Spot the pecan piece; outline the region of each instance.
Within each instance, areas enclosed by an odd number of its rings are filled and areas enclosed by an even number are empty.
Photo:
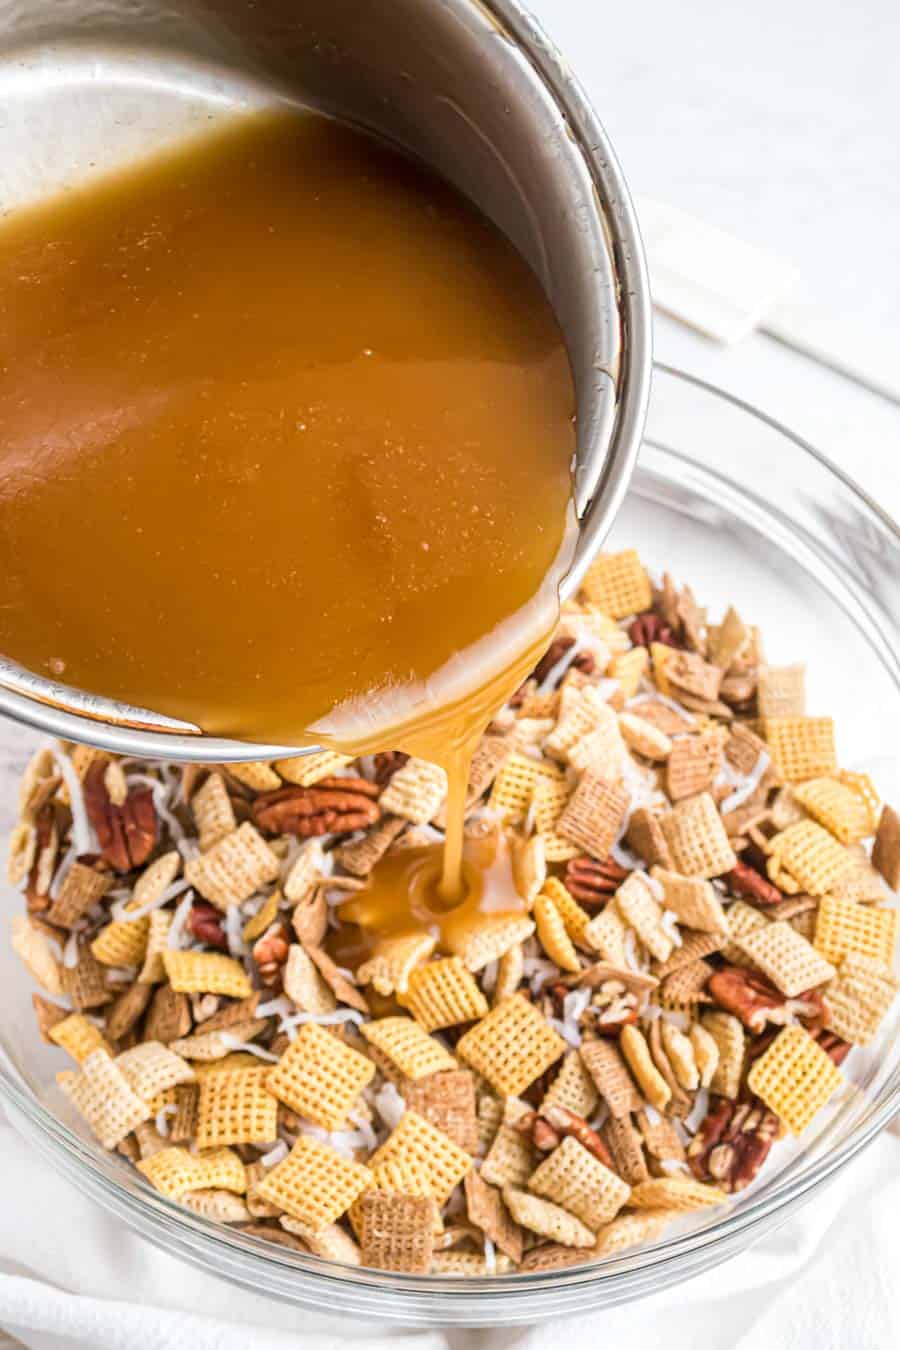
[[[395,772],[401,768],[409,760],[409,755],[399,751],[378,752],[374,758],[375,783],[380,789],[386,787]]]
[[[542,684],[565,654],[575,644],[575,637],[568,635],[563,635],[554,640],[532,672],[530,678],[536,681],[538,685]],[[595,656],[587,650],[576,653],[569,666],[586,675],[592,674],[596,666]]]
[[[836,1066],[840,1065],[848,1054],[852,1046],[834,1033],[823,1029],[809,1032],[819,1044]]]
[[[585,1119],[562,1105],[552,1105],[547,1107],[543,1118],[560,1137],[572,1136],[590,1153],[607,1167],[614,1170],[613,1160],[606,1145],[600,1136],[588,1123]]]
[[[97,760],[88,770],[84,783],[84,794],[86,810],[99,842],[103,859],[117,872],[127,872],[142,865],[148,858],[156,845],[158,836],[158,822],[151,789],[145,785],[130,789],[122,805],[115,805],[110,797],[106,781],[106,762]]]
[[[221,921],[222,917],[221,912],[213,905],[205,901],[195,901],[190,910],[187,923],[188,930],[198,940],[207,945],[224,951],[228,951],[228,941]]]
[[[732,896],[746,899],[755,904],[763,906],[778,904],[785,898],[776,886],[745,862],[739,861],[723,878]]]
[[[760,1033],[765,1029],[771,1012],[784,1006],[785,998],[770,982],[761,975],[747,969],[726,965],[712,975],[707,984],[708,992],[719,1006],[736,1016],[751,1032]]]
[[[279,921],[271,926],[257,941],[252,950],[252,955],[257,966],[262,983],[271,988],[280,982],[282,967],[287,963],[291,938],[288,929]]]
[[[633,645],[649,648],[652,643],[660,643],[677,649],[679,645],[672,628],[665,619],[650,610],[636,617],[629,626],[627,631]]]
[[[733,1102],[726,1098],[712,1098],[714,1104],[700,1126],[688,1149],[688,1161],[694,1175],[703,1182],[712,1182],[728,1193],[736,1193],[746,1188],[757,1176],[779,1132],[779,1119],[756,1099]]]
[[[570,860],[566,865],[565,884],[570,893],[584,906],[598,908],[605,905],[629,874],[628,870],[621,867],[609,858],[600,863],[587,855],[583,855]]]
[[[375,784],[356,778],[328,778],[311,787],[291,786],[261,794],[253,803],[252,810],[254,821],[261,830],[271,834],[293,834],[300,837],[319,836],[334,832],[345,833],[367,828],[379,820],[382,811],[374,798],[380,791]]]

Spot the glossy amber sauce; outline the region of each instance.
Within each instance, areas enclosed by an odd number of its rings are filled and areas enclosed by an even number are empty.
[[[375,140],[314,115],[288,113],[250,117],[174,152],[12,215],[0,228],[0,651],[26,667],[68,684],[196,724],[206,732],[287,745],[322,742],[355,751],[400,747],[444,764],[452,774],[446,888],[457,888],[466,756],[488,718],[534,660],[556,619],[557,585],[571,550],[570,466],[574,445],[572,381],[561,333],[533,275],[506,240],[450,187]]]

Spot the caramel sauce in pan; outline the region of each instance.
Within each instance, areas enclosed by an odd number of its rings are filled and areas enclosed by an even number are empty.
[[[443,764],[451,778],[443,891],[459,895],[463,797],[469,754],[491,715],[536,661],[558,616],[557,589],[574,545],[570,468],[574,447],[574,390],[562,335],[534,277],[508,241],[453,189],[373,138],[313,114],[287,112],[248,117],[169,154],[13,214],[0,228],[0,651],[23,666],[74,686],[196,724],[207,733],[287,744],[327,744],[355,753],[398,747]]]

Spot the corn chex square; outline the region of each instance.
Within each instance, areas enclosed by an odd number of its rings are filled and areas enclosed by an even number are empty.
[[[58,1081],[62,1090],[85,1120],[104,1148],[113,1149],[138,1125],[150,1117],[150,1108],[133,1090],[125,1077],[105,1050],[97,1049],[88,1056],[77,1073],[61,1075]]]
[[[325,778],[336,774],[351,762],[352,757],[328,750],[324,750],[275,761],[274,767],[280,777],[288,782],[302,786],[310,786]],[[255,788],[258,792],[281,786],[276,776],[276,781],[268,784],[268,788]]]
[[[629,1201],[630,1205],[640,1210],[653,1210],[662,1209],[677,1213],[688,1212],[722,1203],[728,1198],[721,1189],[684,1176],[667,1176],[648,1180],[633,1188]]]
[[[763,732],[776,767],[783,778],[790,783],[832,775],[837,768],[833,718],[828,717],[780,716],[764,718]]]
[[[447,794],[447,776],[443,769],[422,759],[411,758],[393,774],[379,801],[383,811],[403,818],[417,825],[427,824],[438,810]]]
[[[892,970],[884,963],[856,953],[849,953],[842,962],[837,977],[826,990],[827,1026],[844,1040],[856,1045],[867,1045],[873,1040],[900,987],[900,983]]]
[[[227,836],[233,833],[237,826],[234,810],[221,773],[211,773],[203,784],[191,797],[191,809],[198,835],[201,852],[205,853]]]
[[[703,1014],[700,1025],[712,1037],[718,1052],[718,1060],[709,1085],[713,1093],[735,1100],[739,1094],[743,1069],[745,1049],[745,1037],[742,1025],[738,1018],[729,1013],[717,1011]]]
[[[786,1026],[764,1053],[753,1064],[748,1075],[748,1086],[787,1126],[793,1134],[800,1135],[841,1084],[844,1078],[827,1054],[803,1027]]]
[[[180,1084],[193,1081],[195,1073],[188,1063],[171,1050],[157,1041],[145,1041],[116,1056],[115,1065],[124,1076],[135,1093],[149,1103],[154,1097]]]
[[[417,1021],[408,1017],[394,1016],[374,1020],[363,1024],[360,1029],[366,1040],[387,1056],[405,1078],[416,1080],[432,1074],[454,1070],[458,1067],[455,1059],[439,1041],[428,1035]]]
[[[598,1093],[593,1081],[577,1049],[573,1049],[566,1053],[561,1067],[540,1103],[539,1114],[543,1115],[553,1107],[562,1107],[587,1120],[593,1118],[598,1102]]]
[[[374,1076],[375,1066],[370,1060],[315,1023],[310,1022],[302,1026],[296,1038],[288,1047],[278,1062],[267,1074],[266,1088],[292,1110],[328,1130],[337,1130],[344,1126],[349,1111],[362,1090]]]
[[[631,1188],[572,1137],[568,1136],[549,1155],[533,1173],[528,1183],[528,1189],[574,1214],[595,1232],[605,1223],[611,1220],[628,1200]]]
[[[697,736],[684,736],[675,741],[666,764],[666,784],[669,797],[674,803],[710,789],[719,771],[722,758],[722,741],[717,731],[711,731]]]
[[[514,1220],[523,1227],[564,1246],[580,1248],[591,1247],[594,1241],[594,1232],[576,1216],[560,1206],[526,1191],[505,1185],[502,1192],[503,1199]]]
[[[608,905],[591,919],[584,931],[584,942],[587,947],[596,952],[604,959],[615,965],[623,966],[627,964],[625,941],[629,928],[615,905]]]
[[[249,997],[253,991],[249,978],[240,962],[221,953],[210,953],[170,949],[161,953],[166,974],[173,990],[182,993],[212,993],[240,999]]]
[[[423,933],[380,938],[370,958],[359,966],[356,972],[357,982],[362,985],[371,984],[377,993],[386,996],[407,991],[411,971],[430,956],[437,941],[432,935]]]
[[[793,998],[833,978],[836,970],[812,945],[785,921],[777,921],[756,929],[738,943],[743,952],[787,998]]]
[[[388,1138],[370,1158],[369,1165],[377,1175],[381,1167],[397,1164],[422,1188],[420,1193],[432,1194],[439,1206],[444,1204],[456,1186],[472,1167],[472,1155],[466,1150],[461,1148],[442,1131],[414,1111],[407,1111]]]
[[[525,913],[507,912],[482,915],[477,922],[470,922],[458,929],[451,929],[445,935],[445,941],[448,948],[461,959],[467,968],[474,973],[481,970],[491,962],[499,959],[511,948],[527,940],[535,932],[535,923]]]
[[[536,1008],[521,995],[517,994],[505,1000],[465,1034],[456,1046],[459,1057],[484,1076],[501,1096],[517,1096],[566,1051],[566,1044]]]
[[[880,908],[826,895],[819,905],[813,946],[836,967],[851,953],[868,957],[893,967],[899,912],[895,909]]]
[[[787,873],[798,889],[814,896],[824,895],[853,866],[853,857],[844,846],[838,843],[826,829],[810,820],[803,820],[792,825],[772,838],[769,844],[770,857],[767,866],[770,874],[777,873],[785,890],[783,874]]]
[[[614,903],[620,915],[656,960],[665,961],[672,952],[674,945],[673,939],[662,923],[662,909],[655,898],[648,879],[639,872],[632,872],[616,892]]]
[[[527,1136],[510,1124],[501,1123],[490,1144],[481,1167],[480,1175],[486,1182],[499,1187],[506,1185],[524,1187],[535,1168],[535,1152]]]
[[[504,823],[513,824],[523,819],[528,811],[537,783],[544,780],[557,784],[563,780],[562,770],[556,765],[515,751],[508,757],[493,783],[489,800],[490,807]]]
[[[278,1100],[266,1088],[267,1067],[231,1070],[205,1076],[199,1083],[196,1113],[196,1143],[201,1150],[243,1143],[274,1143],[278,1136]]]
[[[652,590],[650,581],[636,551],[629,549],[616,554],[600,554],[588,569],[582,581],[582,590],[588,602],[616,621],[647,610],[652,606]]]
[[[697,931],[715,933],[728,932],[728,920],[717,893],[708,880],[683,876],[662,867],[652,867],[652,876],[663,887],[665,907],[674,913],[679,923]]]
[[[246,900],[264,885],[276,879],[280,869],[279,860],[250,822],[244,822],[237,830],[226,836],[199,857],[192,859],[185,864],[185,877],[204,898],[222,910]]]
[[[47,921],[56,926],[70,928],[95,904],[101,900],[113,882],[113,874],[100,872],[75,860],[71,865],[65,875],[57,897],[46,914]]]
[[[301,1136],[283,1161],[275,1165],[257,1185],[256,1189],[259,1196],[307,1226],[312,1232],[319,1232],[344,1214],[362,1193],[372,1188],[373,1178],[369,1168],[348,1160],[330,1146],[306,1136]]]
[[[157,1191],[169,1198],[180,1199],[185,1193],[200,1190],[219,1189],[241,1194],[246,1192],[246,1172],[239,1155],[228,1149],[218,1149],[205,1153],[193,1153],[184,1148],[173,1146],[158,1151],[138,1163],[137,1167]]]
[[[488,1004],[482,991],[459,956],[426,963],[410,972],[407,990],[398,996],[398,1000],[428,1032],[484,1017],[488,1010]]]
[[[118,967],[141,966],[145,956],[149,932],[149,917],[145,916],[132,921],[114,920],[106,925],[93,940],[90,945],[90,951],[96,961],[104,965]]]
[[[733,868],[737,860],[715,803],[707,792],[681,802],[659,819],[672,856],[674,870],[684,876],[708,878],[719,876]]]
[[[80,1065],[97,1049],[101,1049],[112,1055],[112,1050],[101,1031],[83,1013],[74,1013],[67,1016],[65,1014],[47,1031],[48,1038],[63,1049]]]
[[[606,781],[590,769],[583,774],[576,790],[557,823],[557,832],[601,862],[606,858],[621,829],[630,798],[623,783]]]
[[[829,778],[815,778],[800,784],[794,788],[793,796],[815,821],[824,827],[842,844],[849,845],[865,838],[874,832],[874,823],[869,805],[863,797],[844,784]]]

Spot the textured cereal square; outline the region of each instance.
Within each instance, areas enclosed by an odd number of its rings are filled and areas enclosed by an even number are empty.
[[[614,656],[607,671],[607,677],[616,680],[620,687],[620,701],[626,701],[634,697],[647,670],[649,662],[647,649],[641,646]]]
[[[283,884],[284,898],[295,903],[307,898],[315,885],[322,880],[324,874],[326,858],[320,839],[312,838],[304,842],[291,863]]]
[[[158,1192],[172,1199],[181,1199],[186,1193],[200,1190],[219,1189],[244,1195],[246,1189],[246,1172],[239,1155],[228,1149],[219,1149],[204,1153],[194,1153],[174,1145],[159,1151],[137,1163],[138,1169]]]
[[[133,921],[114,920],[101,929],[98,935],[90,944],[90,950],[95,960],[104,965],[118,967],[140,967],[144,960],[149,932],[149,917],[141,917]]]
[[[131,903],[137,909],[157,903],[178,875],[181,867],[181,857],[177,850],[171,850],[148,865],[135,882],[132,893]]]
[[[498,1187],[506,1185],[525,1186],[535,1166],[534,1150],[525,1134],[509,1124],[501,1122],[488,1148],[480,1172],[481,1177],[487,1182]]]
[[[577,1048],[566,1053],[561,1067],[540,1103],[539,1113],[543,1115],[554,1107],[562,1107],[587,1120],[593,1118],[598,1102],[598,1092]]]
[[[748,1076],[748,1086],[787,1126],[793,1134],[800,1135],[843,1082],[842,1076],[827,1054],[803,1027],[786,1026],[764,1053],[753,1063]]]
[[[209,775],[204,783],[191,797],[191,810],[198,833],[201,852],[205,853],[236,830],[237,824],[232,804],[221,773],[214,772]]]
[[[538,1010],[521,995],[517,994],[501,1003],[462,1037],[457,1046],[458,1056],[484,1076],[501,1096],[517,1096],[564,1053],[566,1045]]]
[[[766,924],[738,942],[743,952],[786,997],[793,998],[833,978],[835,969],[818,951],[785,921]]]
[[[661,825],[672,855],[674,870],[685,876],[712,878],[731,870],[737,861],[715,803],[707,792],[679,803],[669,812],[661,817]]]
[[[478,919],[446,934],[445,941],[448,948],[459,957],[471,972],[478,972],[492,962],[498,960],[511,948],[527,940],[535,932],[535,923],[526,914],[508,913],[486,914]]]
[[[850,845],[872,834],[875,826],[870,807],[863,797],[844,784],[829,778],[815,778],[800,784],[794,789],[794,797],[811,817],[831,833],[841,844]]]
[[[282,786],[281,780],[270,763],[263,761],[240,761],[223,766],[232,779],[236,780],[256,793],[276,790]]]
[[[551,1201],[573,1214],[595,1232],[605,1223],[610,1221],[628,1200],[630,1187],[570,1135],[555,1148],[533,1173],[528,1183],[528,1190]]]
[[[637,808],[630,816],[626,837],[627,846],[642,859],[648,867],[659,866],[665,868],[672,868],[672,859],[670,850],[658,816],[646,808]]]
[[[386,996],[407,991],[410,973],[431,955],[437,940],[432,935],[422,933],[380,938],[370,958],[357,968],[356,977],[359,984],[371,984],[378,994]]]
[[[89,1126],[104,1148],[113,1149],[138,1125],[150,1117],[150,1108],[133,1090],[124,1076],[105,1050],[96,1048],[85,1060],[79,1073],[65,1074],[58,1080],[63,1091]]]
[[[94,868],[75,861],[71,865],[65,875],[57,897],[46,914],[47,921],[60,927],[71,928],[90,908],[101,900],[112,883],[112,874],[98,871]]]
[[[640,1210],[664,1209],[675,1213],[688,1212],[722,1203],[727,1200],[726,1194],[720,1189],[685,1176],[670,1176],[658,1178],[653,1178],[633,1188],[628,1204]]]
[[[471,1223],[482,1230],[486,1237],[492,1241],[497,1249],[505,1254],[517,1264],[521,1261],[523,1250],[523,1234],[507,1210],[499,1190],[487,1184],[479,1173],[473,1170],[467,1174],[464,1183],[468,1217]]]
[[[400,816],[384,816],[381,820],[364,833],[360,838],[351,840],[339,846],[334,852],[335,861],[347,872],[357,878],[366,878],[378,862],[407,827],[408,822]]]
[[[277,1118],[279,1101],[264,1086],[268,1070],[264,1066],[257,1068],[232,1070],[206,1076],[199,1083],[196,1113],[196,1142],[200,1149],[247,1143],[274,1143],[278,1136]]]
[[[719,933],[728,932],[728,920],[717,893],[706,879],[684,877],[676,873],[657,866],[652,869],[652,876],[662,886],[664,894],[663,906],[674,913],[679,923],[697,931]]]
[[[723,673],[721,669],[705,660],[698,652],[676,650],[666,661],[666,678],[669,684],[674,687],[676,697],[685,694],[702,702],[715,702],[718,697]]]
[[[652,588],[646,572],[635,550],[626,550],[616,554],[600,554],[587,570],[582,582],[582,592],[589,602],[611,618],[617,620],[648,610],[652,605]]]
[[[851,953],[869,957],[888,966],[893,966],[899,911],[862,904],[825,895],[819,906],[814,939],[814,946],[826,960],[837,966]]]
[[[542,887],[542,892],[551,899],[561,917],[567,933],[576,945],[586,945],[586,931],[591,919],[590,914],[578,904],[565,885],[558,877],[547,878]]]
[[[557,824],[557,832],[600,861],[606,858],[620,831],[630,798],[623,784],[608,782],[588,769],[583,775],[576,790]]]
[[[797,889],[814,896],[824,895],[852,866],[853,858],[846,848],[837,842],[827,830],[809,819],[792,825],[772,838],[768,844],[770,856],[767,866],[771,877],[777,876],[783,889],[792,889],[785,885],[785,872]]]
[[[97,1049],[102,1049],[111,1055],[111,1049],[103,1034],[87,1017],[80,1013],[63,1015],[48,1031],[49,1039],[63,1049],[80,1065]]]
[[[50,940],[26,915],[13,915],[10,926],[12,948],[34,980],[51,995],[60,995],[63,991],[61,966]]]
[[[103,1007],[112,1001],[112,994],[107,987],[104,967],[93,954],[92,944],[79,939],[76,949],[76,964],[70,967],[64,964],[61,968],[62,991],[71,1001],[74,1008],[79,1011]]]
[[[631,1187],[649,1178],[649,1172],[643,1149],[642,1139],[630,1116],[617,1118],[610,1116],[603,1124],[603,1138],[611,1156],[614,1172]]]
[[[458,1067],[456,1061],[440,1042],[427,1034],[419,1023],[411,1018],[400,1016],[392,1016],[364,1023],[360,1029],[366,1040],[387,1056],[404,1077],[414,1081],[438,1073],[454,1070]]]
[[[710,790],[719,772],[722,758],[722,740],[716,730],[696,736],[687,736],[676,739],[666,763],[666,784],[669,798],[675,802]]]
[[[168,936],[172,921],[172,915],[165,910],[156,909],[148,917],[148,932],[143,964],[138,977],[140,983],[151,984],[162,982],[166,978],[163,960],[163,953],[167,948]]]
[[[494,781],[489,800],[492,809],[504,823],[513,824],[524,818],[530,806],[536,785],[543,778],[557,783],[563,779],[562,770],[556,765],[515,751],[507,759]]]
[[[373,1182],[372,1174],[368,1168],[348,1160],[328,1145],[302,1135],[285,1159],[274,1166],[257,1186],[259,1196],[300,1221],[314,1232],[320,1231],[340,1217],[362,1193],[371,1189]]]
[[[305,787],[313,785],[322,779],[336,774],[351,762],[352,757],[328,750],[324,750],[275,761],[274,767],[280,777],[286,781]],[[270,789],[281,786],[276,776],[276,781],[269,784]],[[257,792],[269,789],[258,787]]]
[[[702,1003],[711,1001],[710,996],[705,993],[707,983],[713,972],[712,965],[701,959],[679,967],[664,979],[659,989],[658,998],[660,1006],[677,1010],[690,1008]]]
[[[416,968],[410,973],[407,990],[399,996],[399,1001],[412,1012],[413,1017],[429,1032],[484,1017],[488,1010],[487,1001],[472,975],[457,956],[441,960],[432,961]]]
[[[114,1062],[134,1092],[148,1104],[153,1098],[171,1088],[193,1080],[194,1073],[190,1065],[161,1043],[153,1041],[145,1041],[117,1056]]]
[[[292,1110],[328,1130],[337,1130],[345,1125],[348,1112],[364,1087],[370,1082],[375,1072],[375,1066],[368,1058],[340,1041],[328,1031],[313,1022],[301,1026],[299,1033],[267,1076],[266,1085],[269,1091]]]
[[[596,952],[604,959],[615,965],[625,966],[627,961],[625,942],[629,929],[616,906],[608,905],[591,919],[584,932],[584,942],[587,947]]]
[[[337,1003],[334,994],[326,983],[306,949],[299,944],[295,943],[290,946],[287,960],[282,970],[283,993],[302,1011],[318,1014],[325,1014],[335,1009]]]
[[[211,993],[236,998],[248,998],[253,990],[248,977],[240,962],[221,953],[206,953],[168,949],[162,955],[166,973],[173,991],[184,993]]]
[[[647,1101],[658,1111],[664,1111],[672,1097],[672,1088],[662,1074],[654,1061],[647,1038],[637,1026],[627,1025],[622,1028],[619,1037],[619,1047],[635,1079]]]
[[[649,880],[639,872],[632,872],[617,890],[614,903],[620,915],[655,959],[665,961],[671,953],[675,943],[662,922],[662,909],[655,898]]]
[[[616,715],[597,686],[587,684],[564,703],[554,727],[544,743],[545,752],[554,758],[564,761],[568,760],[572,749],[589,737],[599,735],[615,759],[617,765],[621,762],[623,744]]]
[[[362,1264],[374,1268],[411,1274],[423,1274],[429,1271],[431,1264],[437,1208],[433,1197],[408,1195],[372,1190],[360,1197],[357,1208],[357,1226],[360,1242]]]
[[[837,977],[826,989],[827,1026],[844,1040],[853,1044],[866,1045],[873,1040],[900,987],[900,982],[887,965],[872,958],[849,952],[842,962]]]
[[[764,718],[763,731],[777,770],[788,783],[832,775],[837,768],[833,720],[828,717],[780,716]]]
[[[769,755],[765,742],[753,732],[743,723],[735,723],[731,728],[724,747],[725,758],[731,766],[744,775],[749,775],[757,765],[761,754]]]
[[[376,1175],[383,1165],[397,1164],[412,1176],[427,1194],[433,1195],[439,1206],[444,1204],[456,1186],[472,1167],[472,1155],[466,1150],[461,1148],[447,1135],[427,1120],[413,1111],[407,1111],[388,1138],[370,1158],[369,1163]]]
[[[241,1197],[223,1189],[206,1189],[185,1193],[180,1202],[191,1211],[211,1221],[221,1223],[246,1223],[251,1217],[248,1207]]]
[[[244,822],[237,830],[221,839],[205,853],[185,863],[185,876],[192,886],[207,900],[224,910],[247,899],[264,885],[276,879],[279,873],[279,860],[250,822]]]
[[[464,1070],[436,1072],[423,1079],[403,1085],[403,1095],[408,1109],[423,1117],[468,1153],[477,1153],[479,1139],[474,1078],[473,1074]]]
[[[702,1017],[701,1026],[711,1036],[718,1050],[718,1061],[709,1086],[714,1093],[735,1100],[739,1094],[744,1061],[745,1041],[743,1027],[737,1018],[728,1013],[717,1011],[705,1013]]]
[[[580,1248],[591,1247],[594,1241],[594,1232],[572,1213],[549,1201],[510,1186],[505,1186],[502,1193],[504,1201],[515,1222],[529,1230],[564,1246]]]
[[[436,813],[447,795],[447,778],[444,770],[422,759],[411,758],[393,774],[379,801],[383,811],[411,822],[416,825],[426,824]]]
[[[759,666],[757,674],[757,699],[758,713],[761,718],[786,718],[803,717],[806,712],[805,667],[802,663],[783,667]]]
[[[728,931],[731,941],[724,945],[723,954],[729,964],[747,967],[752,963],[744,953],[741,940],[756,930],[766,927],[770,922],[770,918],[759,909],[742,900],[735,900],[727,910]]]

